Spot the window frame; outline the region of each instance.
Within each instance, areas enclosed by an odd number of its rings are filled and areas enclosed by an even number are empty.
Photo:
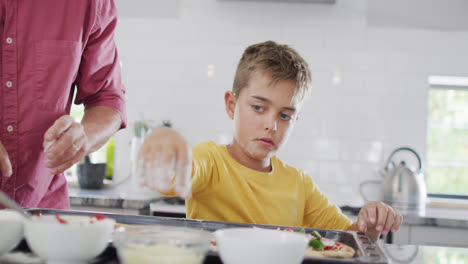
[[[448,90],[460,90],[468,92],[468,77],[446,76],[429,76],[428,79],[429,87],[428,94],[431,89]],[[428,191],[427,196],[430,198],[440,198],[451,199],[468,200],[468,195],[447,193],[429,193]],[[466,83],[462,83],[454,84],[454,82],[450,83],[450,79],[446,84],[444,81],[440,81],[438,77],[449,77],[446,79],[455,78],[463,78]],[[427,155],[427,138],[426,140],[426,157]],[[426,134],[428,131],[428,127],[426,127]],[[427,98],[429,99],[429,94]],[[428,118],[429,110],[427,116]],[[426,162],[427,164],[427,159]]]

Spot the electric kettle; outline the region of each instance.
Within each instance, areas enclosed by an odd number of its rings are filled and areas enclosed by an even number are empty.
[[[384,194],[383,201],[397,208],[404,209],[424,209],[426,205],[427,192],[424,175],[422,172],[422,164],[421,159],[417,153],[417,152],[410,148],[406,147],[402,147],[393,151],[389,157],[386,165],[382,173],[384,177],[383,182],[383,192]],[[419,163],[417,169],[413,170],[409,168],[404,160],[397,165],[393,163],[392,158],[396,153],[401,151],[409,151],[415,155]]]

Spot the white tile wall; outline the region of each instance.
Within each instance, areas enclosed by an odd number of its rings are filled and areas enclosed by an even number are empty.
[[[367,21],[367,0],[338,1],[333,5],[298,3],[284,3],[206,0],[151,1],[135,0],[130,7],[121,0],[117,2],[120,14],[116,38],[123,67],[123,76],[127,91],[129,125],[142,118],[157,121],[170,119],[192,144],[208,140],[224,143],[229,142],[232,134],[232,123],[225,113],[223,95],[231,87],[235,68],[244,48],[251,44],[269,39],[294,46],[309,62],[313,77],[312,93],[302,109],[300,119],[289,142],[279,154],[284,161],[300,167],[310,173],[332,200],[340,204],[351,203],[359,205],[362,201],[358,191],[360,181],[380,178],[374,171],[382,167],[391,150],[404,145],[413,146],[424,158],[426,127],[427,76],[431,74],[467,75],[468,64],[468,32],[368,26]],[[132,130],[128,129],[117,133],[115,173],[117,179],[129,175],[129,144]],[[167,9],[169,13],[160,12]]]

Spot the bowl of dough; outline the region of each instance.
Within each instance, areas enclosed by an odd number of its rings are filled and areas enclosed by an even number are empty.
[[[166,264],[198,264],[202,263],[209,249],[211,237],[211,233],[206,231],[191,228],[155,225],[143,225],[139,226],[123,226],[116,230],[114,237],[114,245],[116,246],[119,259],[122,264],[147,264],[151,263]]]

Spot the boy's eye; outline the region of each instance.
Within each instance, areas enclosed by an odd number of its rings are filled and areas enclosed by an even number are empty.
[[[261,106],[257,105],[254,105],[252,106],[254,110],[258,112],[261,112],[265,109]]]
[[[291,120],[292,117],[289,115],[282,113],[280,113],[280,118],[283,120],[287,121]]]

